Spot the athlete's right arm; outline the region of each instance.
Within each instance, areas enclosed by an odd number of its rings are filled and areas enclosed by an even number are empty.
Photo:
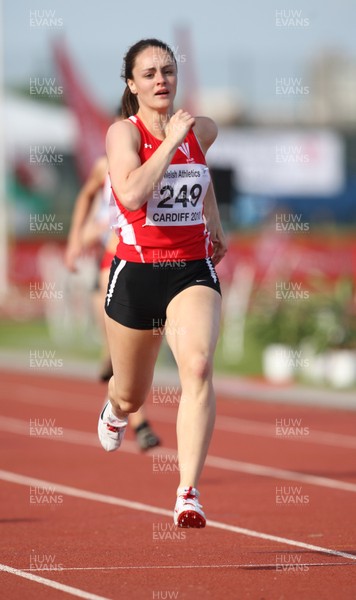
[[[188,113],[179,110],[172,116],[166,129],[166,137],[148,160],[142,164],[139,156],[140,142],[140,134],[137,128],[127,120],[114,123],[108,130],[106,144],[111,182],[116,195],[125,208],[131,211],[136,210],[143,206],[152,194],[156,185],[160,182],[178,147],[185,138],[189,130],[194,124],[194,118]]]
[[[72,271],[76,271],[76,261],[82,252],[83,246],[81,237],[82,229],[88,215],[92,203],[96,194],[104,182],[107,169],[107,162],[106,157],[101,157],[95,163],[87,180],[80,190],[76,198],[65,252],[65,263],[68,269]]]

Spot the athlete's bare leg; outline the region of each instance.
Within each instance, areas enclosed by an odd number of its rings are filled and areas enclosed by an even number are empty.
[[[199,478],[204,464],[212,434],[215,418],[215,397],[212,382],[213,357],[218,337],[221,307],[221,296],[213,289],[202,286],[193,286],[184,290],[171,301],[167,310],[166,336],[178,366],[182,392],[178,413],[177,426],[178,453],[180,472],[180,487],[197,487]]]
[[[110,358],[109,346],[107,338],[105,322],[105,312],[103,308],[105,301],[110,270],[111,269],[102,269],[100,275],[100,299],[101,313],[103,336],[105,340],[104,343],[107,350],[108,357]],[[146,410],[143,404],[136,412],[129,415],[129,423],[132,428],[135,429],[144,423],[147,419]],[[151,338],[152,336],[152,332],[150,332]],[[117,379],[119,376],[117,374]]]
[[[114,376],[109,380],[108,393],[114,412],[118,418],[124,418],[127,414],[136,412],[143,404],[150,390],[153,381],[154,369],[161,342],[161,335],[155,335],[153,330],[139,330],[126,327],[116,322],[105,314],[105,321],[113,367]]]

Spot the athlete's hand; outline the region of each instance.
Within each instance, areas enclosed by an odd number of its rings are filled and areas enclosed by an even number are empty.
[[[191,127],[193,127],[195,123],[195,118],[190,115],[187,111],[180,109],[171,117],[165,128],[166,138],[170,139],[175,145],[179,146],[184,140]]]
[[[213,246],[213,250],[212,261],[215,266],[222,260],[225,255],[227,251],[227,244],[225,236],[223,231],[220,225],[216,227],[208,227],[210,234]]]
[[[81,240],[74,238],[68,242],[65,252],[64,259],[65,264],[69,271],[73,272],[77,272],[77,267],[76,263],[77,259],[81,256],[83,250]]]

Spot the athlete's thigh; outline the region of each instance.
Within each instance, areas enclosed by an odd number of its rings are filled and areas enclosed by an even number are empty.
[[[109,317],[105,313],[105,322],[116,387],[123,395],[142,394],[146,394],[149,390],[152,382],[155,364],[158,354],[162,338],[157,330],[142,330],[130,328],[122,325]]]
[[[167,308],[166,337],[178,364],[189,360],[192,353],[200,353],[208,358],[213,356],[219,332],[221,309],[221,296],[216,290],[205,286],[194,285],[185,289],[173,298]]]

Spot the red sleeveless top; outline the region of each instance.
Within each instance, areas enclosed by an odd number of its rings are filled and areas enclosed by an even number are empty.
[[[113,190],[110,202],[111,208],[111,224],[118,233],[119,239],[116,255],[121,259],[134,262],[146,262],[150,263],[183,259],[188,260],[196,260],[211,256],[213,251],[209,233],[206,229],[203,208],[204,198],[211,180],[205,158],[194,132],[190,129],[184,141],[177,150],[161,181],[156,187],[147,202],[139,210],[129,211],[123,206]],[[138,128],[141,138],[141,144],[139,154],[142,164],[146,161],[160,145],[162,141],[152,135],[137,116],[130,116],[130,121]]]

